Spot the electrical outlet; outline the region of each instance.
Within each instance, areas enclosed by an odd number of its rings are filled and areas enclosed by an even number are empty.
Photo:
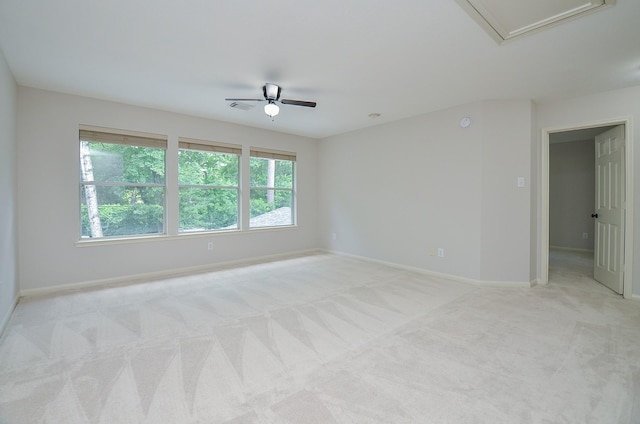
[[[334,241],[337,240],[337,235],[335,232],[331,234],[332,241],[333,239]]]
[[[211,241],[209,241],[207,245],[207,249],[209,250],[213,250],[213,242]]]
[[[436,248],[430,248],[428,252],[429,254],[429,256],[436,256],[437,252],[436,253]]]
[[[444,248],[438,248],[437,251],[437,256],[439,257],[443,257],[445,256],[445,252]]]
[[[589,239],[588,238],[588,234],[587,232],[583,232],[582,234],[582,238],[585,240]]]

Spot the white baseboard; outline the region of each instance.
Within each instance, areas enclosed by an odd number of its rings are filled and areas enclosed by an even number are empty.
[[[539,285],[546,285],[539,280],[541,279],[536,278],[530,282],[530,286],[533,287]]]
[[[329,253],[384,265],[396,268],[410,271],[434,277],[441,278],[463,283],[487,287],[523,288],[532,288],[536,281],[527,282],[507,281],[490,281],[478,280],[429,270],[376,259],[347,253],[338,251],[328,250],[323,250]]]
[[[20,297],[35,297],[70,291],[74,291],[92,288],[108,287],[118,285],[125,285],[183,276],[202,273],[233,267],[244,266],[304,256],[320,252],[322,250],[316,249],[305,250],[237,260],[184,268],[175,269],[118,277],[75,283],[51,286],[42,288],[21,290]]]
[[[5,315],[0,322],[0,339],[4,333],[5,330],[18,303],[20,296],[16,295],[13,301],[11,306]]]
[[[429,270],[342,252],[324,249],[309,249],[305,250],[257,257],[184,268],[175,269],[104,279],[33,289],[22,290],[19,297],[35,297],[71,291],[120,285],[127,285],[150,281],[157,279],[164,279],[208,272],[230,267],[244,266],[314,254],[323,252],[380,264],[421,274],[479,286],[492,287],[521,288],[532,288],[538,281],[525,282],[511,281],[490,281],[478,280]],[[10,315],[4,319],[8,323]],[[14,301],[17,305],[18,298]]]

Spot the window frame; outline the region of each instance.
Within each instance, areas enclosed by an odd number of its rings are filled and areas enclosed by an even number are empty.
[[[278,187],[274,178],[274,183],[273,187],[267,186],[254,186],[251,180],[251,167],[249,167],[249,184],[248,191],[249,193],[248,230],[261,230],[283,228],[288,228],[297,226],[297,153],[252,146],[249,153],[249,161],[254,158],[264,159],[268,159],[291,162],[292,176],[291,187]],[[282,225],[251,226],[251,219],[256,217],[251,217],[251,192],[254,190],[261,190],[266,191],[273,190],[274,198],[278,191],[286,191],[290,192],[291,200],[291,223]]]
[[[177,199],[178,203],[178,235],[198,234],[219,232],[224,231],[240,231],[242,228],[241,187],[242,177],[241,179],[242,146],[238,145],[218,142],[213,142],[183,137],[179,137],[177,154],[178,162],[178,171],[177,175],[178,193]],[[237,202],[236,209],[236,228],[223,228],[185,231],[180,230],[180,188],[217,189],[224,189],[226,190],[235,189]],[[228,154],[235,155],[238,161],[237,166],[238,170],[237,179],[237,186],[206,184],[184,184],[180,183],[180,151],[192,151],[215,154]]]
[[[167,163],[168,141],[166,136],[155,134],[90,126],[80,125],[78,135],[78,179],[79,183],[78,200],[78,210],[79,214],[78,225],[78,238],[79,242],[113,240],[167,236],[167,185]],[[146,233],[139,233],[93,237],[91,235],[83,237],[83,218],[82,207],[86,202],[86,198],[83,194],[83,189],[88,186],[99,187],[128,187],[151,188],[162,188],[162,232]],[[115,182],[90,180],[84,181],[82,142],[130,146],[159,149],[163,151],[163,183]]]

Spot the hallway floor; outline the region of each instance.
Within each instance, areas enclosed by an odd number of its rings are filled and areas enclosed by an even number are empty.
[[[605,286],[593,279],[593,252],[589,251],[574,251],[559,249],[550,249],[549,258],[549,279],[550,285],[560,288],[571,288],[588,291],[605,295],[616,296],[621,297]]]

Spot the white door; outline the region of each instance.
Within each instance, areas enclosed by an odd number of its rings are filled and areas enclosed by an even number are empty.
[[[624,250],[625,187],[625,126],[620,125],[597,136],[595,141],[596,173],[596,210],[592,216],[595,220],[594,261],[594,278],[617,293],[623,294]]]

